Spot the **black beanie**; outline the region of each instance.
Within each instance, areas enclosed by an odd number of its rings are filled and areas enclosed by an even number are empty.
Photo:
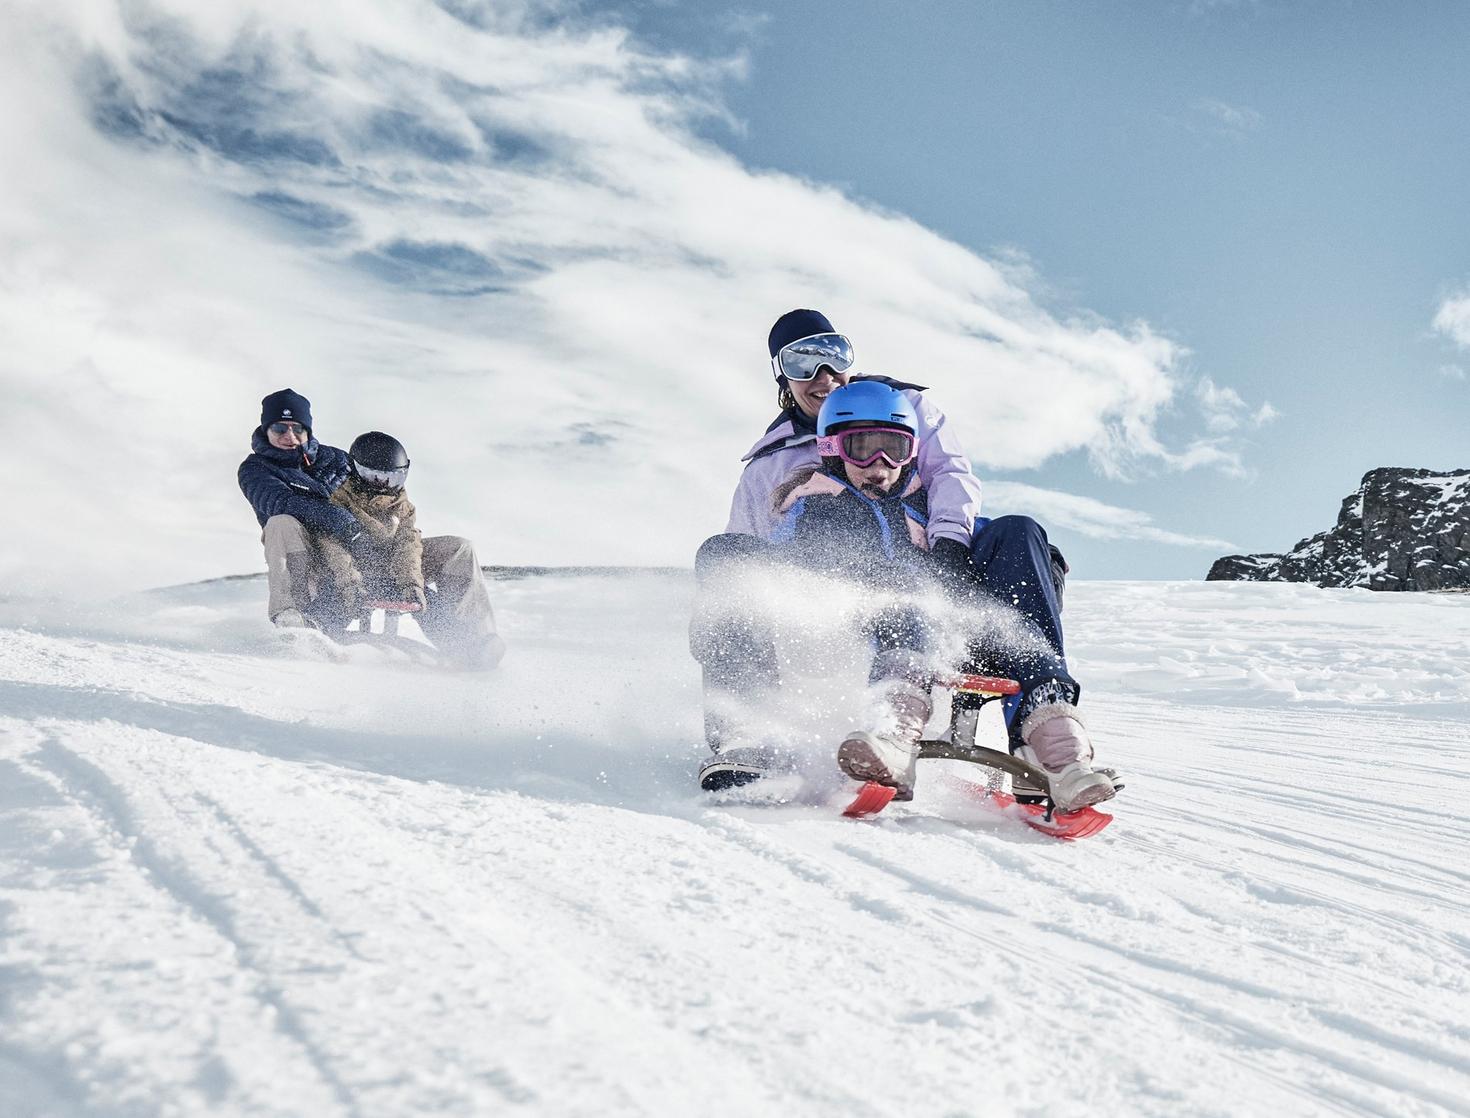
[[[268,395],[262,401],[261,427],[266,429],[273,423],[281,421],[293,421],[299,423],[309,431],[313,428],[309,401],[303,396],[288,387]]]
[[[772,327],[768,339],[770,357],[774,358],[783,347],[797,340],[815,335],[836,332],[828,319],[822,313],[808,309],[797,309],[788,312],[780,317]]]

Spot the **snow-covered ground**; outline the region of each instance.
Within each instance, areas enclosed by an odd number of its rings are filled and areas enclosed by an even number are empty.
[[[1075,582],[1066,603],[1072,656],[1102,758],[1130,774],[1111,829],[1080,844],[1059,843],[966,801],[943,762],[923,772],[917,800],[858,823],[822,803],[712,803],[694,789],[700,734],[698,675],[684,648],[690,589],[683,575],[534,577],[493,584],[510,656],[493,676],[445,676],[369,652],[346,663],[283,654],[263,619],[260,581],[227,581],[134,597],[98,610],[7,602],[0,637],[0,1115],[589,1115],[1450,1115],[1470,1110],[1470,595],[1397,596],[1286,585]]]

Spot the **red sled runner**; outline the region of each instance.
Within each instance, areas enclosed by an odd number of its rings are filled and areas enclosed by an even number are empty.
[[[1056,812],[1047,792],[1047,775],[1018,757],[975,744],[979,712],[986,703],[1020,692],[1019,684],[1014,680],[976,675],[964,675],[943,682],[952,689],[952,711],[949,741],[922,740],[918,759],[951,759],[979,765],[992,773],[996,788],[967,781],[963,784],[978,797],[1041,832],[1063,840],[1073,840],[1096,835],[1111,823],[1114,817],[1089,806],[1070,813]],[[871,782],[865,784],[842,814],[853,819],[879,814],[894,798],[895,788]],[[1000,773],[1012,777],[1014,793],[999,790]]]

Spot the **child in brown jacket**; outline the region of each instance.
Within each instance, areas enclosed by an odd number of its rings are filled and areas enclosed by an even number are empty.
[[[422,535],[416,526],[416,512],[404,489],[409,461],[399,440],[380,432],[369,432],[355,439],[349,451],[349,477],[332,493],[332,501],[352,513],[363,529],[350,548],[334,539],[318,539],[323,555],[343,596],[343,605],[349,616],[362,610],[368,600],[415,602],[422,611],[426,606]]]

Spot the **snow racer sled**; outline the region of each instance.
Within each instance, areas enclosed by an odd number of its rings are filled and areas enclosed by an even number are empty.
[[[306,617],[306,623],[276,630],[291,650],[308,657],[340,662],[356,659],[350,650],[359,647],[368,647],[387,654],[390,659],[406,660],[427,666],[442,666],[443,659],[438,650],[424,641],[400,634],[399,624],[403,616],[420,612],[421,608],[417,602],[382,599],[370,599],[363,602],[359,616],[343,618],[340,614],[325,616],[314,615]]]
[[[356,622],[357,627],[330,634],[333,640],[346,644],[363,644],[401,652],[416,662],[435,666],[442,661],[438,653],[430,644],[399,634],[400,620],[405,616],[421,612],[422,607],[415,601],[404,601],[381,599],[369,599],[363,603],[363,612]]]
[[[920,740],[918,759],[942,759],[960,761],[979,766],[986,772],[985,784],[965,782],[977,797],[1021,818],[1029,826],[1060,839],[1077,839],[1097,834],[1112,822],[1113,817],[1090,806],[1068,813],[1057,812],[1050,798],[1046,773],[1021,758],[975,743],[980,711],[988,703],[1020,692],[1017,681],[996,677],[968,674],[935,681],[951,690],[951,723],[945,738]],[[842,814],[854,818],[876,815],[894,799],[896,788],[868,781]],[[1124,787],[1113,769],[1098,769],[1113,779],[1116,789]]]

